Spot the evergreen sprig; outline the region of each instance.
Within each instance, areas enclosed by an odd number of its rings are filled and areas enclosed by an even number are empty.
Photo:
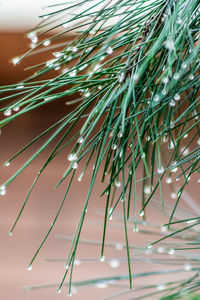
[[[1,99],[1,111],[5,116],[0,122],[0,127],[4,127],[11,121],[28,112],[69,95],[75,94],[77,98],[65,104],[76,104],[75,109],[43,132],[6,162],[6,166],[42,137],[48,136],[46,141],[24,164],[21,168],[0,186],[1,194],[4,195],[7,187],[61,133],[62,136],[41,168],[34,181],[10,233],[12,233],[22,213],[35,185],[45,169],[54,158],[70,144],[72,149],[68,156],[69,165],[55,188],[59,187],[71,175],[64,198],[50,228],[28,266],[29,270],[54,225],[61,210],[80,161],[86,158],[86,164],[78,178],[80,182],[93,157],[95,160],[89,190],[67,259],[66,270],[58,290],[61,289],[69,269],[73,267],[80,236],[91,192],[98,173],[103,165],[102,182],[106,183],[106,189],[101,193],[107,197],[103,229],[102,245],[100,259],[104,260],[104,250],[107,222],[112,216],[121,200],[123,208],[123,220],[126,243],[130,288],[132,284],[132,274],[130,264],[130,250],[128,238],[127,222],[133,213],[134,231],[138,229],[137,193],[142,193],[142,206],[140,214],[145,222],[146,209],[153,200],[155,192],[159,190],[162,209],[164,212],[166,205],[162,190],[163,181],[170,183],[180,180],[181,185],[178,191],[174,191],[171,195],[176,201],[170,212],[167,227],[169,231],[176,223],[195,222],[173,231],[152,244],[156,243],[199,225],[199,218],[192,217],[187,220],[174,221],[174,216],[185,187],[192,175],[199,172],[200,139],[199,122],[200,76],[199,72],[200,60],[199,49],[200,5],[198,0],[180,0],[132,1],[128,0],[96,1],[86,1],[62,2],[50,7],[53,11],[43,15],[41,23],[27,35],[31,40],[31,50],[19,57],[13,59],[13,63],[17,64],[27,56],[34,55],[46,50],[53,52],[54,58],[30,67],[35,73],[24,81],[14,85],[0,87]],[[72,138],[70,135],[76,124],[83,121],[84,122],[80,130]],[[39,77],[51,71],[60,72],[46,81]],[[143,167],[143,174],[139,179],[137,171]],[[50,34],[51,38],[46,38],[46,34]],[[65,40],[70,35],[70,42]],[[109,177],[108,184],[104,181]],[[179,250],[186,249],[184,245]]]

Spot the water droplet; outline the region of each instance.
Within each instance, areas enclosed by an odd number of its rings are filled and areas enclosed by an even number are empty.
[[[65,269],[68,270],[69,269],[69,265],[67,265],[69,264],[65,265]]]
[[[120,181],[116,179],[114,184],[115,184],[116,187],[120,187],[121,185]]]
[[[81,261],[77,259],[74,260],[74,265],[78,266],[81,265]]]
[[[68,23],[66,23],[62,24],[63,29],[64,28],[67,28],[68,27]]]
[[[89,91],[84,94],[84,95],[86,98],[90,97],[91,93]]]
[[[114,133],[112,130],[109,135],[110,138],[113,137]]]
[[[98,90],[101,90],[102,89],[102,85],[99,85],[98,88]]]
[[[175,163],[172,163],[171,168],[172,166],[171,172],[175,173],[176,171],[177,173],[178,169],[177,162],[173,162]]]
[[[177,17],[176,23],[180,25],[182,24],[182,19],[178,18]]]
[[[189,220],[185,222],[187,223],[185,224],[191,224],[197,222],[197,220]]]
[[[32,266],[30,264],[27,268],[28,271],[31,271],[32,270]]]
[[[5,190],[6,190],[6,185],[1,185],[0,187],[0,191]]]
[[[119,137],[117,138],[121,138],[123,135],[122,131],[121,133],[120,131],[117,136]]]
[[[165,43],[165,47],[169,50],[173,50],[174,48],[174,41],[172,40],[167,40]]]
[[[8,234],[10,236],[12,236],[12,231],[9,231]]]
[[[178,80],[180,77],[179,73],[175,73],[173,77],[175,80]]]
[[[170,106],[173,107],[176,105],[176,102],[172,99],[169,103]]]
[[[146,138],[146,141],[150,141],[151,139],[150,135],[149,137],[148,135]]]
[[[84,174],[84,172],[83,172],[78,176],[78,180],[80,183]]]
[[[60,69],[62,67],[58,64],[59,63],[55,64],[54,69],[56,71]]]
[[[56,60],[57,59],[52,59],[46,62],[46,67],[54,66],[53,65],[53,64]]]
[[[165,135],[163,137],[163,143],[167,143],[168,139],[168,137],[169,136]]]
[[[92,49],[92,47],[90,47],[86,49],[85,52],[87,53],[91,51]]]
[[[44,97],[44,101],[48,101],[54,98],[54,96],[47,96],[49,97]]]
[[[77,157],[76,153],[70,153],[68,156],[68,160],[71,161],[73,161],[77,159]]]
[[[169,82],[169,78],[168,77],[164,77],[162,81],[165,85],[166,84]]]
[[[0,190],[0,194],[1,196],[5,196],[6,193],[6,189],[2,190],[4,189]]]
[[[38,42],[38,37],[37,36],[33,36],[31,39],[31,41],[34,45],[35,44]]]
[[[139,76],[136,72],[133,76],[133,80],[135,81],[138,80]]]
[[[197,143],[200,147],[200,137],[197,141]]]
[[[78,141],[76,141],[80,144],[82,144],[84,142],[84,138],[83,137],[79,137]]]
[[[10,162],[8,161],[7,160],[4,164],[5,168],[6,167],[10,166]]]
[[[169,184],[173,183],[172,182],[172,178],[171,177],[167,177],[166,179],[166,183]]]
[[[119,83],[122,83],[125,77],[125,75],[126,74],[122,73],[118,76],[118,79]]]
[[[70,78],[71,77],[75,77],[77,73],[77,72],[78,71],[74,70],[70,72],[69,73]]]
[[[113,217],[112,218],[112,213],[110,216],[109,214],[108,220],[111,221]]]
[[[123,244],[121,243],[116,243],[115,245],[115,249],[118,250],[123,250]]]
[[[183,62],[181,66],[184,70],[185,69],[187,68],[187,63],[185,62]]]
[[[10,116],[12,112],[11,109],[8,109],[3,112],[4,116]]]
[[[184,157],[185,156],[188,155],[190,151],[189,152],[189,148],[182,147],[180,150],[180,151]]]
[[[120,265],[120,264],[119,260],[115,259],[111,259],[109,262],[110,267],[114,268],[118,268]]]
[[[18,110],[19,112],[20,108],[19,106],[15,106],[13,109],[13,111],[17,112]]]
[[[161,226],[160,230],[161,228],[161,232],[167,232],[167,226],[163,226],[165,225]]]
[[[77,162],[74,162],[72,165],[73,170],[74,169],[77,169],[78,165]]]
[[[19,89],[23,89],[24,87],[24,85],[22,84],[20,84],[15,88]]]
[[[170,195],[172,199],[176,199],[177,195],[175,192],[172,192]]]
[[[70,54],[66,59],[66,57],[65,55],[66,61],[71,61],[72,60],[72,56]]]
[[[96,71],[100,70],[101,66],[100,64],[96,64],[94,67],[93,71],[96,72]]]
[[[146,194],[150,194],[151,192],[151,186],[147,185],[144,187],[144,193]]]
[[[63,68],[61,72],[63,74],[64,74],[68,73],[69,69],[67,68]]]
[[[164,172],[164,167],[163,166],[159,166],[157,170],[158,174],[163,174]]]
[[[27,38],[31,39],[32,38],[36,36],[36,32],[32,31],[33,32],[30,32],[26,34]]]
[[[150,249],[145,249],[145,254],[148,255],[152,254],[152,250]]]
[[[174,142],[171,140],[168,146],[168,148],[169,150],[174,149]]]
[[[34,48],[36,47],[36,44],[32,43],[31,44],[30,42],[29,47],[33,49]]]
[[[57,291],[58,295],[59,294],[61,293],[61,289],[59,288]]]
[[[71,51],[75,53],[78,51],[78,48],[75,46],[71,48]]]
[[[164,253],[165,251],[164,247],[158,247],[157,250],[158,253]]]
[[[116,150],[117,149],[117,145],[115,144],[114,143],[111,147],[112,150]]]
[[[184,270],[186,271],[190,271],[192,268],[191,264],[187,263],[185,264],[184,265]]]
[[[192,113],[195,118],[195,120],[198,120],[199,118],[198,114],[196,109],[194,109]]]
[[[51,42],[50,40],[45,40],[47,41],[43,42],[43,46],[47,47],[48,46],[52,43]]]
[[[180,96],[177,92],[174,96],[174,100],[179,101],[180,100]]]
[[[121,150],[119,154],[120,159],[121,158],[123,154],[123,150]]]
[[[141,216],[144,216],[144,211],[142,211],[138,214]]]
[[[100,58],[100,62],[101,61],[105,59],[105,56],[101,56]]]
[[[107,286],[106,282],[99,282],[94,285],[98,288],[106,288]]]
[[[189,175],[189,174],[186,175],[187,180],[188,182],[191,178]]]
[[[150,244],[146,247],[149,249],[153,248],[152,247],[152,245]]]
[[[102,263],[103,262],[105,261],[105,257],[104,256],[100,256],[99,259]]]
[[[169,255],[174,255],[175,254],[175,250],[173,249],[169,249],[168,252]]]
[[[20,60],[20,57],[14,57],[11,61],[14,65],[18,64]]]
[[[112,54],[113,53],[113,49],[110,47],[109,46],[106,50],[107,54]]]
[[[133,232],[139,232],[139,230],[138,226],[134,226],[133,228]]]
[[[198,178],[197,183],[200,183],[200,178]]]
[[[71,297],[72,297],[72,293],[71,292],[66,296]]]
[[[155,95],[153,98],[154,101],[157,102],[161,99],[160,98],[159,95]]]
[[[47,20],[49,17],[49,15],[45,15],[41,16],[43,20]]]
[[[165,290],[166,286],[165,284],[158,284],[157,286],[157,290],[161,291],[164,290]]]
[[[54,57],[58,58],[62,56],[62,52],[58,52],[60,51],[56,52],[53,53]]]
[[[88,65],[89,64],[84,64],[84,65],[79,67],[80,72],[81,71],[85,69]]]
[[[189,77],[190,80],[194,80],[194,78],[195,78],[193,74],[190,74]]]
[[[75,286],[71,286],[71,289],[73,294],[77,294],[77,288]]]

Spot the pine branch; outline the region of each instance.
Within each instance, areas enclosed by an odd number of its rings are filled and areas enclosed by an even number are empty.
[[[145,222],[146,210],[152,201],[156,191],[159,191],[162,210],[164,211],[167,204],[163,196],[162,187],[164,179],[169,185],[180,179],[181,185],[178,191],[172,192],[171,197],[176,199],[169,216],[168,231],[174,224],[185,222],[185,220],[174,221],[180,198],[192,175],[199,172],[200,139],[199,122],[200,79],[199,68],[200,64],[199,47],[200,6],[198,0],[179,0],[133,1],[129,0],[111,1],[90,1],[63,3],[53,6],[54,11],[43,15],[43,21],[31,32],[27,35],[31,40],[31,49],[20,57],[11,60],[16,65],[27,56],[36,55],[45,49],[53,52],[54,58],[29,68],[35,71],[33,75],[18,84],[0,87],[1,99],[0,111],[5,115],[0,122],[1,128],[22,115],[49,103],[72,94],[76,95],[76,99],[65,104],[76,104],[75,109],[43,132],[6,162],[7,166],[37,141],[51,132],[45,143],[27,160],[21,168],[1,185],[0,190],[1,195],[5,195],[7,187],[29,166],[61,133],[62,136],[43,165],[30,188],[26,199],[10,232],[12,233],[38,180],[49,163],[70,144],[72,149],[68,156],[69,165],[55,188],[66,182],[71,173],[70,183],[66,185],[68,191],[80,161],[86,158],[86,163],[83,171],[78,178],[80,182],[92,158],[96,159],[87,196],[76,232],[73,239],[67,260],[67,268],[59,288],[59,291],[71,266],[71,271],[69,288],[71,292],[72,270],[88,203],[98,173],[103,165],[102,183],[109,177],[107,186],[101,195],[107,194],[107,199],[103,229],[102,247],[100,259],[104,258],[103,254],[106,235],[107,220],[111,219],[122,200],[130,285],[133,277],[130,264],[127,222],[131,216],[130,206],[134,206],[134,227],[137,232],[137,211],[136,190],[142,194],[142,207],[140,214]],[[151,245],[178,234],[199,224],[198,218],[189,218],[187,222],[195,220],[194,224],[178,229],[154,242]],[[30,263],[29,270],[56,221],[65,200],[66,194],[51,226]],[[84,125],[73,137],[69,138],[73,128],[84,119]],[[39,77],[51,71],[60,72],[48,80],[43,80]],[[136,180],[138,172],[143,167],[143,176]],[[71,35],[70,41],[66,42],[67,35]],[[46,33],[51,34],[50,38],[46,38]],[[175,295],[171,299],[175,299]]]

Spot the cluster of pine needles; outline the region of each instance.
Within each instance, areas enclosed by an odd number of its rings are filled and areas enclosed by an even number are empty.
[[[180,299],[183,295],[197,291],[199,286],[199,263],[200,256],[187,254],[188,249],[200,249],[198,236],[200,221],[200,217],[191,214],[186,218],[176,218],[179,202],[191,177],[198,182],[200,149],[199,111],[200,61],[200,4],[198,0],[141,0],[137,1],[125,0],[93,0],[85,1],[63,1],[47,8],[47,13],[41,16],[42,22],[26,35],[31,41],[31,50],[19,57],[12,58],[15,66],[25,57],[46,51],[53,54],[52,59],[28,68],[33,70],[33,75],[22,82],[12,85],[0,87],[1,101],[0,110],[4,116],[0,122],[1,128],[22,115],[49,103],[73,95],[74,100],[68,101],[67,105],[73,104],[75,108],[64,117],[48,128],[6,162],[5,167],[40,139],[46,136],[46,142],[9,178],[0,187],[0,195],[5,195],[7,188],[17,176],[39,156],[58,136],[62,136],[42,166],[28,192],[27,197],[10,231],[11,235],[24,209],[34,187],[46,168],[57,155],[71,147],[70,153],[66,153],[67,168],[55,188],[67,182],[66,192],[50,228],[28,266],[29,270],[50,233],[59,215],[76,174],[79,170],[79,163],[84,160],[85,166],[77,178],[80,182],[88,166],[94,161],[90,184],[78,225],[73,238],[66,262],[66,270],[58,289],[60,292],[69,271],[69,294],[72,287],[72,272],[81,231],[84,221],[91,193],[97,176],[101,171],[101,177],[106,186],[102,193],[106,198],[101,247],[100,260],[104,260],[104,253],[107,222],[114,216],[118,206],[122,205],[122,217],[127,255],[129,284],[131,289],[134,275],[131,269],[130,247],[128,236],[129,223],[133,222],[134,231],[138,231],[139,214],[145,224],[148,206],[155,205],[155,194],[159,193],[160,209],[169,215],[167,223],[163,225],[166,230],[158,240],[146,245],[141,251],[148,249],[168,238],[181,238],[183,231],[188,236],[178,245],[167,245],[168,251],[182,253],[177,260],[188,260],[192,262],[184,267],[194,271],[192,276],[185,281],[169,282],[163,289],[167,294],[160,299]],[[172,205],[168,203],[163,195],[163,185],[169,184],[177,187],[178,182],[180,187],[171,191]],[[81,123],[81,128],[72,135],[73,130]],[[50,79],[41,79],[46,72]],[[124,276],[119,276],[114,280],[122,280]],[[142,200],[138,206],[138,195]],[[89,282],[96,284],[95,279]]]

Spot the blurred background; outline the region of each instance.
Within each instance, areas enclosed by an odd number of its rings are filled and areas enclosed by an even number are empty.
[[[92,171],[92,164],[80,184],[76,177],[61,214],[50,236],[38,255],[31,272],[26,270],[31,259],[45,235],[57,211],[65,193],[66,184],[62,185],[58,190],[54,192],[53,187],[61,177],[67,165],[67,155],[71,149],[66,149],[47,169],[34,189],[21,218],[12,236],[8,235],[24,201],[31,184],[52,148],[50,146],[10,186],[5,196],[1,198],[0,207],[1,212],[0,221],[1,250],[0,261],[0,299],[7,300],[13,299],[18,300],[44,300],[65,299],[68,293],[67,287],[63,288],[61,295],[55,293],[64,273],[65,261],[70,245],[70,241],[78,223],[81,211],[85,201]],[[81,242],[77,252],[77,259],[75,263],[73,281],[80,281],[89,279],[128,274],[126,256],[123,220],[120,210],[109,224],[106,239],[107,244],[105,252],[106,261],[102,262],[98,261],[101,245],[103,217],[106,201],[105,197],[99,198],[103,188],[101,184],[96,184],[91,197],[87,215],[81,236]],[[30,57],[14,67],[9,61],[14,57],[20,55],[30,49],[30,42],[26,37],[26,32],[32,29],[40,20],[38,16],[44,13],[44,7],[56,1],[38,1],[0,0],[0,85],[6,85],[22,81],[26,77],[30,75],[30,71],[23,71],[27,66],[37,64],[41,59],[48,60],[51,54],[45,53]],[[1,130],[0,145],[1,152],[0,159],[0,182],[3,182],[16,171],[45,140],[35,144],[12,162],[8,168],[2,167],[4,163],[8,159],[44,130],[69,112],[69,106],[64,105],[67,99],[63,99],[59,102],[51,103],[19,118]],[[95,286],[77,289],[73,289],[73,299],[105,299],[106,295],[110,295],[121,292],[122,294],[114,296],[113,299],[135,299],[132,294],[123,294],[123,290],[128,292],[128,281],[126,280],[119,284],[110,281],[108,286],[103,281]],[[133,226],[129,224],[129,241],[132,248],[138,245],[146,246],[149,242],[155,240],[156,236],[141,235],[137,232],[133,233]],[[144,258],[142,257],[132,262],[133,273],[139,273],[156,269],[150,262],[144,265]],[[150,279],[146,278],[134,280],[134,286],[139,286],[146,282],[156,284],[162,289],[162,278],[155,276]],[[168,218],[158,216],[157,211],[151,211],[151,218],[161,224],[165,222]],[[25,286],[44,285],[48,287],[29,291],[22,289]],[[195,196],[197,190],[194,184],[190,194]],[[79,164],[78,174],[81,172],[83,165]],[[134,259],[134,251],[131,251],[131,258]],[[166,255],[166,260],[169,256],[160,252],[161,256]],[[155,299],[155,296],[149,296],[148,299]],[[198,211],[199,207],[197,205],[194,210]],[[140,296],[140,290],[135,295]],[[158,264],[157,270],[162,269]],[[149,256],[150,251],[144,254]],[[168,275],[170,280],[172,275]]]

